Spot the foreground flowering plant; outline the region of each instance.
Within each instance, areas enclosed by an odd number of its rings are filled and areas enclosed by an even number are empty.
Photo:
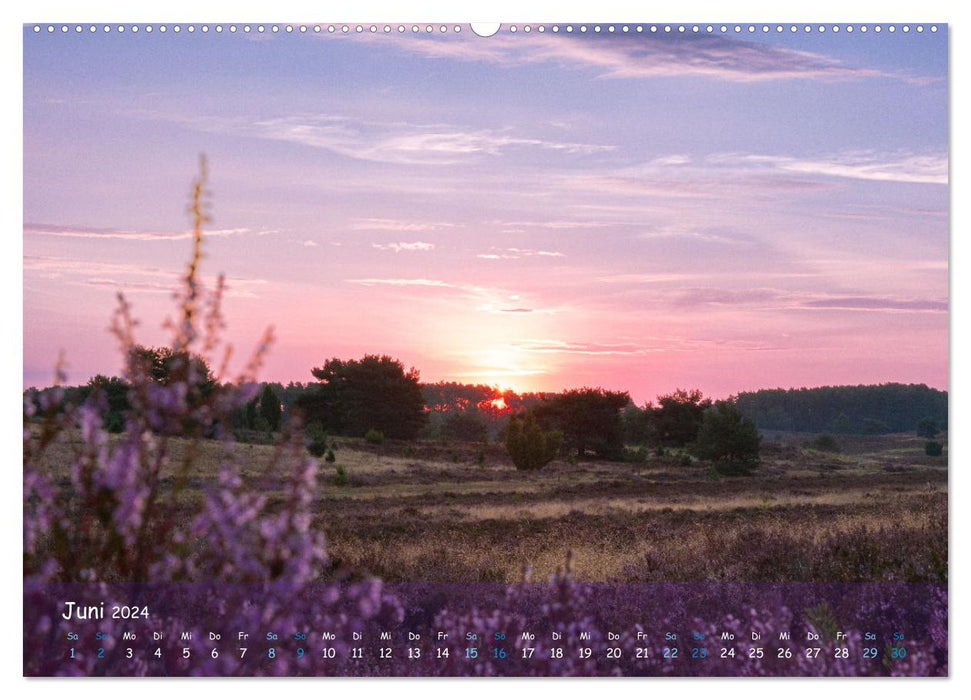
[[[930,584],[763,587],[741,584],[594,585],[574,582],[567,568],[550,583],[512,585],[382,584],[359,574],[335,582],[322,580],[328,564],[323,535],[312,523],[317,463],[306,455],[297,429],[284,434],[270,470],[288,476],[283,498],[276,501],[242,479],[242,462],[232,442],[231,413],[256,397],[255,377],[272,338],[268,330],[241,375],[225,381],[230,349],[220,342],[222,277],[209,295],[203,293],[198,270],[203,242],[205,165],[192,193],[193,249],[171,330],[172,370],[165,384],[154,380],[139,353],[129,306],[121,295],[112,328],[126,362],[131,404],[121,435],[110,437],[103,424],[104,398],[96,394],[80,406],[65,405],[58,389],[24,397],[24,672],[28,675],[634,675],[886,674],[926,675],[947,673],[947,589]],[[840,623],[853,631],[842,643],[853,651],[846,662],[831,655],[840,641],[828,635],[822,659],[747,658],[753,628],[769,640],[788,630],[825,632]],[[914,637],[907,656],[892,663],[866,663],[860,634],[868,625],[886,634],[902,624]],[[184,497],[203,439],[223,444],[218,478],[199,500]],[[693,665],[665,656],[665,631],[702,635],[713,656]],[[64,613],[66,601],[103,609],[104,616],[81,620]],[[716,638],[726,632],[735,636],[739,659],[718,657]],[[205,392],[206,366],[220,354],[215,390]],[[66,472],[51,453],[66,443],[71,449]],[[143,617],[111,616],[114,608],[147,612]]]
[[[313,580],[326,562],[323,535],[310,529],[310,507],[317,463],[304,455],[299,442],[292,438],[278,450],[274,470],[291,475],[284,507],[272,512],[264,495],[243,488],[229,427],[231,412],[254,398],[258,388],[254,377],[271,342],[269,329],[242,373],[229,383],[223,382],[231,352],[218,338],[223,325],[220,307],[224,284],[221,276],[211,294],[203,295],[199,273],[203,239],[205,162],[192,190],[193,248],[182,291],[177,295],[178,317],[166,324],[173,334],[171,372],[165,383],[154,380],[138,351],[130,309],[122,295],[111,327],[126,363],[131,409],[127,414],[124,433],[110,440],[102,422],[104,398],[96,394],[81,406],[62,406],[58,389],[24,400],[24,585],[40,585],[48,582],[222,580],[263,582],[284,579],[295,584]],[[201,507],[185,517],[185,505],[179,502],[202,439],[220,440],[224,446],[218,483],[208,492]],[[57,482],[45,454],[60,440],[69,442],[73,431],[80,431],[80,441],[73,441],[67,483]],[[207,364],[221,351],[216,390],[202,392]],[[183,442],[178,460],[172,452],[173,433]]]

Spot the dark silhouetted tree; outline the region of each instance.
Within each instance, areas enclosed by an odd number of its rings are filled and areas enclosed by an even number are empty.
[[[758,465],[761,440],[754,422],[742,414],[734,401],[717,401],[712,408],[705,411],[696,440],[691,449],[694,454],[701,459],[711,460],[716,470],[724,475],[749,475]]]
[[[78,389],[76,398],[79,403],[88,400],[99,402],[106,429],[113,433],[123,432],[125,422],[124,417],[131,408],[129,397],[130,386],[123,379],[116,377],[108,377],[104,375],[97,375],[89,380],[88,384]]]
[[[538,470],[554,459],[558,453],[563,441],[563,435],[558,431],[543,431],[537,422],[535,417],[531,412],[527,412],[523,417],[517,416],[511,417],[506,428],[506,444],[507,450],[516,468],[520,470]]]
[[[935,420],[931,418],[924,418],[917,422],[916,432],[917,436],[932,439],[939,433],[939,429]]]
[[[318,421],[329,434],[363,436],[370,430],[378,431],[388,438],[399,439],[415,439],[426,421],[424,402],[419,382],[419,371],[413,368],[406,371],[401,362],[388,356],[367,355],[360,360],[342,360],[333,358],[311,372],[320,383],[306,392],[296,402],[306,421]]]
[[[210,403],[214,394],[218,389],[215,379],[205,359],[197,355],[184,352],[174,352],[170,347],[156,347],[134,346],[128,354],[129,370],[131,376],[146,376],[156,383],[166,386],[178,384],[186,387],[185,402],[191,408],[197,408]],[[196,435],[198,431],[205,430],[208,436],[214,436],[215,426],[204,427],[197,422],[174,421],[159,428],[160,432],[171,435],[181,434],[186,437]]]
[[[604,458],[620,458],[623,451],[623,427],[620,413],[631,402],[628,392],[615,392],[597,388],[586,388],[567,390],[549,397],[534,409],[537,419],[542,426],[559,430],[563,435],[564,445],[571,450],[575,450],[578,457],[583,457],[589,450]]]
[[[642,409],[631,403],[622,411],[622,419],[624,443],[635,445],[653,445],[657,444],[656,426],[654,418],[655,407],[649,402]]]
[[[281,401],[270,385],[265,385],[259,397],[259,411],[260,415],[265,421],[271,431],[278,431],[282,415]]]
[[[211,391],[215,384],[215,379],[205,359],[197,355],[191,355],[185,352],[174,352],[170,347],[155,347],[137,346],[130,352],[129,361],[134,371],[148,374],[155,382],[166,385],[170,383],[184,381],[193,386],[204,387]]]
[[[704,398],[700,390],[689,391],[678,388],[675,392],[658,397],[658,405],[654,410],[654,428],[658,444],[669,447],[683,447],[696,439],[704,414],[711,405],[711,400]]]

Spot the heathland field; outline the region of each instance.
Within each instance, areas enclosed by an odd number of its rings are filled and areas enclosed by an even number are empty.
[[[592,581],[947,581],[947,457],[925,457],[923,440],[907,434],[837,437],[839,452],[822,452],[805,446],[812,435],[772,434],[763,443],[761,466],[749,477],[717,477],[708,467],[672,451],[639,462],[555,461],[536,472],[516,471],[501,444],[428,442],[369,444],[362,440],[336,438],[335,462],[320,461],[312,524],[327,534],[332,576],[375,575],[389,581],[519,581],[528,569],[532,580],[544,580],[571,559],[576,579]],[[274,446],[240,443],[233,448],[245,480],[282,503],[286,475],[275,472]],[[218,442],[202,442],[177,501],[186,506],[214,487],[222,448]],[[71,447],[64,441],[47,452],[47,468],[65,471]],[[177,464],[189,443],[171,439],[171,462]],[[67,473],[56,479],[67,489]]]

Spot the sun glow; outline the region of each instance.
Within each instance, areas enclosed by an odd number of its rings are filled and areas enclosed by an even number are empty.
[[[548,369],[537,365],[534,358],[530,356],[520,348],[512,346],[505,346],[486,349],[473,353],[469,369],[462,374],[471,379],[481,381],[497,387],[501,391],[511,390],[518,393],[528,389],[528,378],[548,374]]]
[[[505,411],[508,407],[503,397],[501,396],[489,402],[491,406],[496,412],[501,412]]]

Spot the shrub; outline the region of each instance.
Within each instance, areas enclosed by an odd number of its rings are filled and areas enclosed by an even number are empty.
[[[126,416],[126,430],[118,439],[108,441],[99,405],[90,402],[58,414],[62,393],[57,389],[37,406],[24,404],[25,415],[37,421],[36,430],[24,431],[23,455],[24,591],[36,591],[53,582],[132,581],[284,582],[296,586],[318,579],[327,564],[322,533],[310,526],[316,463],[303,457],[299,440],[293,438],[282,445],[270,467],[288,476],[282,508],[257,490],[248,490],[240,476],[239,456],[231,441],[231,413],[256,397],[254,378],[272,337],[267,332],[241,376],[213,382],[211,392],[195,392],[201,381],[209,381],[200,371],[204,363],[173,364],[165,383],[131,363],[127,366],[130,408]],[[204,294],[197,268],[202,255],[203,194],[205,170],[193,186],[192,209],[194,220],[193,248],[172,328],[171,357],[195,357],[197,350],[215,355],[220,352],[222,277],[211,294]],[[217,477],[204,498],[178,502],[175,496],[193,476],[199,440],[212,433],[224,444]],[[111,327],[126,359],[136,355],[135,326],[127,302],[122,295]],[[63,483],[50,472],[48,447],[71,436],[68,478]],[[173,462],[170,430],[182,425],[186,459]],[[259,626],[255,619],[243,627]],[[80,440],[73,437],[79,425]]]
[[[313,439],[308,443],[307,448],[308,452],[313,456],[317,458],[323,457],[328,449],[324,440],[317,439]]]
[[[753,421],[743,415],[733,401],[717,401],[712,409],[705,412],[693,450],[699,458],[711,460],[718,471],[724,475],[746,475],[751,473],[759,463],[759,451],[761,440]]]
[[[336,457],[333,448],[328,448],[326,454],[325,461],[329,463],[335,463]]]
[[[328,437],[322,426],[319,422],[312,422],[307,425],[305,430],[307,449],[310,454],[317,458],[323,457],[328,449]]]
[[[927,456],[931,456],[935,457],[943,455],[943,444],[937,441],[930,440],[925,443],[925,453]]]
[[[270,385],[265,385],[259,397],[259,413],[266,423],[269,431],[275,432],[279,429],[282,416],[282,410],[280,400]]]
[[[820,451],[836,453],[840,452],[840,448],[834,436],[827,434],[821,434],[807,444],[812,448]]]
[[[507,450],[516,468],[520,470],[539,470],[555,458],[563,442],[563,434],[557,431],[545,432],[540,429],[532,413],[527,413],[524,418],[512,416],[507,427],[506,444]]]
[[[211,610],[228,629],[291,629],[297,620],[311,629],[332,629],[343,639],[373,620],[384,628],[401,623],[404,610],[377,581],[321,583],[323,575],[336,571],[337,563],[327,559],[322,531],[313,524],[317,463],[304,454],[300,434],[284,434],[267,469],[281,476],[282,497],[266,495],[264,485],[242,478],[247,452],[232,443],[232,416],[257,396],[255,377],[272,339],[267,331],[240,375],[216,378],[210,393],[193,393],[202,376],[189,366],[164,384],[128,366],[130,407],[124,412],[125,432],[108,440],[102,404],[65,400],[63,370],[56,371],[58,386],[24,395],[23,470],[23,553],[24,649],[44,649],[76,626],[54,613],[54,601],[63,601],[63,584],[96,600],[120,590],[109,581],[140,583],[138,597],[151,596],[153,625],[160,629],[192,632],[193,673],[222,676],[254,673],[232,654],[211,655],[201,643],[210,624],[200,614]],[[229,356],[221,339],[223,279],[206,293],[197,269],[202,256],[204,169],[193,186],[192,211],[194,221],[191,257],[170,328],[172,354]],[[84,653],[67,672],[80,675],[143,675],[173,672],[168,663],[154,667],[110,654],[107,659]],[[218,438],[218,476],[203,484],[200,498],[180,498],[190,481],[199,478],[201,441],[207,434]],[[137,346],[129,303],[121,294],[111,328],[126,360]],[[53,676],[66,672],[58,654],[36,654],[24,660],[24,675]],[[121,639],[130,621],[105,618],[98,626],[110,639]],[[183,425],[177,447],[168,429]],[[266,673],[287,673],[293,667],[277,665]],[[313,584],[313,595],[299,594]]]
[[[364,436],[366,443],[378,445],[383,443],[384,439],[384,434],[380,431],[372,428],[367,431]]]
[[[347,473],[345,467],[338,463],[333,482],[335,486],[342,487],[348,485],[349,482]]]

